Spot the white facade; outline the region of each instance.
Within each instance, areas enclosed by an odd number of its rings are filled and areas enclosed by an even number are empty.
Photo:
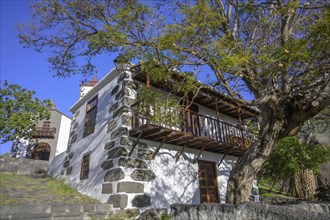
[[[129,137],[129,132],[132,128],[131,122],[132,114],[129,106],[135,101],[137,83],[133,80],[129,71],[121,72],[113,69],[86,94],[70,108],[73,114],[68,145],[66,151],[53,159],[48,173],[58,179],[63,179],[80,192],[95,198],[104,203],[110,203],[116,209],[138,208],[142,211],[149,208],[167,208],[174,203],[197,204],[201,203],[198,162],[193,163],[200,150],[187,148],[176,163],[176,158],[183,147],[165,143],[158,152],[154,159],[149,158],[159,146],[160,142],[142,139],[136,144],[137,138]],[[224,203],[228,177],[231,169],[237,158],[233,156],[227,156],[223,159],[224,154],[209,152],[205,150],[197,160],[210,161],[216,165],[222,160],[220,167],[216,166],[216,178],[220,202]],[[84,137],[87,103],[96,96],[98,97],[96,120],[94,132]],[[89,155],[89,173],[88,178],[82,180],[81,175],[83,167],[82,163],[84,155]],[[199,105],[199,113],[216,118],[215,110]],[[236,125],[239,120],[220,113],[220,120]]]
[[[56,151],[55,156],[60,154],[66,151],[69,138],[70,129],[71,119],[64,115],[61,115],[61,119],[59,129],[59,134],[56,145]]]

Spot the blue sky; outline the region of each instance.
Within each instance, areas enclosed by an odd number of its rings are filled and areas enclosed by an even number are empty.
[[[46,55],[44,54],[38,53],[29,48],[24,48],[19,42],[16,25],[20,23],[27,23],[30,19],[31,10],[29,9],[30,1],[26,0],[0,0],[1,8],[0,18],[1,24],[0,39],[1,43],[0,47],[1,53],[0,68],[1,66],[0,77],[1,81],[7,80],[11,84],[18,84],[27,89],[36,91],[36,97],[43,99],[52,99],[58,110],[71,117],[69,109],[77,100],[79,96],[79,86],[82,76],[77,76],[65,79],[53,78],[53,74],[50,70]],[[114,66],[113,62],[114,56],[103,56],[96,59],[95,64],[98,70],[98,79],[100,79]],[[6,144],[2,144],[0,148],[0,155],[9,151],[11,147],[12,142],[7,142]]]

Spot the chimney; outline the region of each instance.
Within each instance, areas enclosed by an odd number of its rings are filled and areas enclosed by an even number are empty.
[[[98,82],[96,75],[94,75],[94,77],[90,81],[80,84],[80,94],[79,99],[80,99],[92,89]]]

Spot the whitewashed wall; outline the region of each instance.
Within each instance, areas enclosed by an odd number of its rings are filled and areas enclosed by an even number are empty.
[[[109,196],[101,193],[101,188],[106,171],[102,170],[101,167],[102,162],[105,161],[107,156],[103,148],[109,139],[107,132],[107,126],[110,116],[108,112],[110,107],[115,102],[110,94],[111,89],[117,85],[117,80],[114,78],[119,74],[114,70],[111,74],[111,80],[98,90],[91,90],[86,94],[84,98],[88,95],[85,103],[78,108],[75,112],[80,112],[78,116],[75,118],[78,125],[76,129],[77,138],[76,142],[72,144],[72,150],[74,153],[71,165],[73,167],[72,174],[68,176],[66,181],[80,192],[88,195],[100,200],[102,202],[106,202]],[[83,138],[84,124],[86,109],[86,105],[89,100],[93,98],[98,93],[98,100],[96,121],[95,132]],[[90,171],[88,179],[80,180],[80,173],[82,158],[84,154],[88,153],[90,151]]]
[[[65,116],[66,115],[61,115],[61,122],[59,127],[59,131],[58,140],[56,146],[56,151],[55,156],[64,152],[67,148],[67,144],[69,139],[70,127],[71,119]]]
[[[152,208],[169,208],[170,205],[175,203],[192,204],[200,204],[200,197],[198,173],[198,161],[194,164],[192,163],[199,150],[187,149],[181,156],[177,163],[175,162],[177,153],[183,148],[165,143],[156,156],[154,160],[148,161],[149,168],[156,173],[156,178],[152,181],[145,184],[145,191],[151,195],[151,200]],[[220,201],[224,204],[227,185],[227,181],[229,177],[229,173],[237,157],[227,156],[226,157],[219,168],[217,168],[217,176],[219,196]],[[210,152],[204,151],[198,159],[202,160],[214,162],[217,164],[222,159],[223,155]],[[146,140],[141,140],[154,150],[159,146],[159,142],[155,142]]]

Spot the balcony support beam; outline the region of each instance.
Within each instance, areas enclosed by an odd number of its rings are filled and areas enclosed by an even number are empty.
[[[186,147],[187,147],[188,143],[188,141],[187,141],[184,146],[184,148],[183,146],[180,152],[181,153],[178,153],[176,157],[176,161],[174,162],[177,162],[178,161],[180,157],[183,153],[184,152]]]
[[[135,148],[138,144],[141,137],[143,133],[143,132],[142,130],[138,137],[134,145],[133,147],[132,145],[132,148],[129,153],[129,155],[130,157]]]
[[[218,169],[219,168],[225,158],[230,150],[230,148],[223,156],[217,165]]]
[[[206,146],[205,144],[201,149],[196,156],[193,161],[193,163],[194,165],[204,150]]]
[[[160,149],[163,145],[166,140],[167,136],[165,136],[162,141],[157,148],[154,153],[152,157],[153,160],[157,154],[158,153]]]

